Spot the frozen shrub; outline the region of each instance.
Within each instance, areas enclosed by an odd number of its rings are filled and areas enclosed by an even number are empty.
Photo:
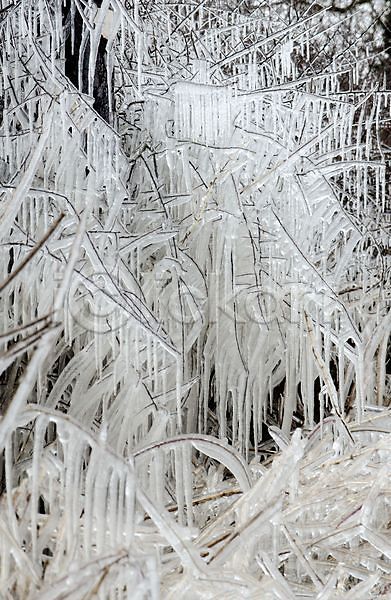
[[[319,72],[311,71],[313,49],[333,39],[323,13],[312,12],[288,23],[270,5],[226,7],[223,3],[127,2],[24,2],[4,7],[0,29],[2,112],[0,131],[1,401],[0,589],[6,598],[172,598],[187,594],[193,598],[376,598],[389,592],[389,404],[390,253],[386,151],[382,133],[390,115],[390,93],[379,86],[363,88],[361,62],[343,54]]]

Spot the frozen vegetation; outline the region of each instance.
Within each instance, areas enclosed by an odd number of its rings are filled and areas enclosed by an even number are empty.
[[[197,2],[102,0],[99,7],[91,0],[23,0],[4,6],[0,15],[0,246],[0,366],[1,380],[0,459],[0,598],[6,600],[168,599],[359,600],[391,597],[391,435],[389,349],[391,286],[390,214],[387,129],[390,123],[391,97],[380,77],[369,74],[370,54],[365,4],[358,15],[334,19],[317,4],[294,17],[285,4],[236,2],[236,8],[218,0]],[[346,39],[346,52],[336,40],[349,19],[356,19],[357,41]]]

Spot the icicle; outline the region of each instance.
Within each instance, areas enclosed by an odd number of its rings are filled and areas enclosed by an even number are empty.
[[[142,74],[143,52],[143,42],[142,35],[139,31],[134,35],[136,36],[137,68],[137,87],[140,98],[142,94]],[[134,0],[134,21],[139,27],[139,0]]]
[[[32,476],[33,484],[31,492],[31,499],[30,503],[31,511],[31,532],[32,556],[33,562],[36,563],[38,558],[37,551],[38,553],[38,524],[37,517],[39,497],[40,477],[40,461],[43,443],[43,438],[47,423],[45,418],[38,418],[35,424],[35,432],[33,452],[33,457]]]
[[[183,423],[182,408],[181,404],[182,398],[181,390],[182,384],[182,360],[179,356],[176,360],[176,414],[177,418],[178,430],[180,433],[183,429]]]

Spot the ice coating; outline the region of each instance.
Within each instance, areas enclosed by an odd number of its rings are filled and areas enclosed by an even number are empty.
[[[64,75],[64,31],[61,4],[24,1],[5,13],[0,25],[2,116],[0,127],[1,347],[0,363],[5,401],[0,427],[3,476],[0,519],[0,587],[9,597],[136,598],[177,597],[185,591],[195,598],[210,598],[217,581],[220,597],[321,598],[375,598],[389,593],[389,385],[389,235],[387,231],[385,161],[379,130],[391,107],[390,93],[383,89],[361,90],[359,65],[349,70],[349,91],[336,63],[315,77],[300,75],[300,61],[311,61],[321,16],[310,15],[288,26],[264,5],[250,16],[214,2],[145,4],[106,0],[100,5],[70,1],[72,45],[76,44],[75,14],[82,18],[81,54],[87,54],[87,94],[80,93]],[[105,39],[108,88],[115,87],[108,124],[92,108],[98,46]],[[86,67],[81,58],[77,67],[81,83]]]

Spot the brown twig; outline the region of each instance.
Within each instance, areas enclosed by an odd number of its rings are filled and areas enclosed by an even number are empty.
[[[54,232],[66,214],[63,213],[62,212],[44,236],[36,245],[26,258],[20,262],[15,269],[9,276],[0,286],[0,292],[3,292],[6,287],[12,282],[34,256],[44,245],[48,240]]]

